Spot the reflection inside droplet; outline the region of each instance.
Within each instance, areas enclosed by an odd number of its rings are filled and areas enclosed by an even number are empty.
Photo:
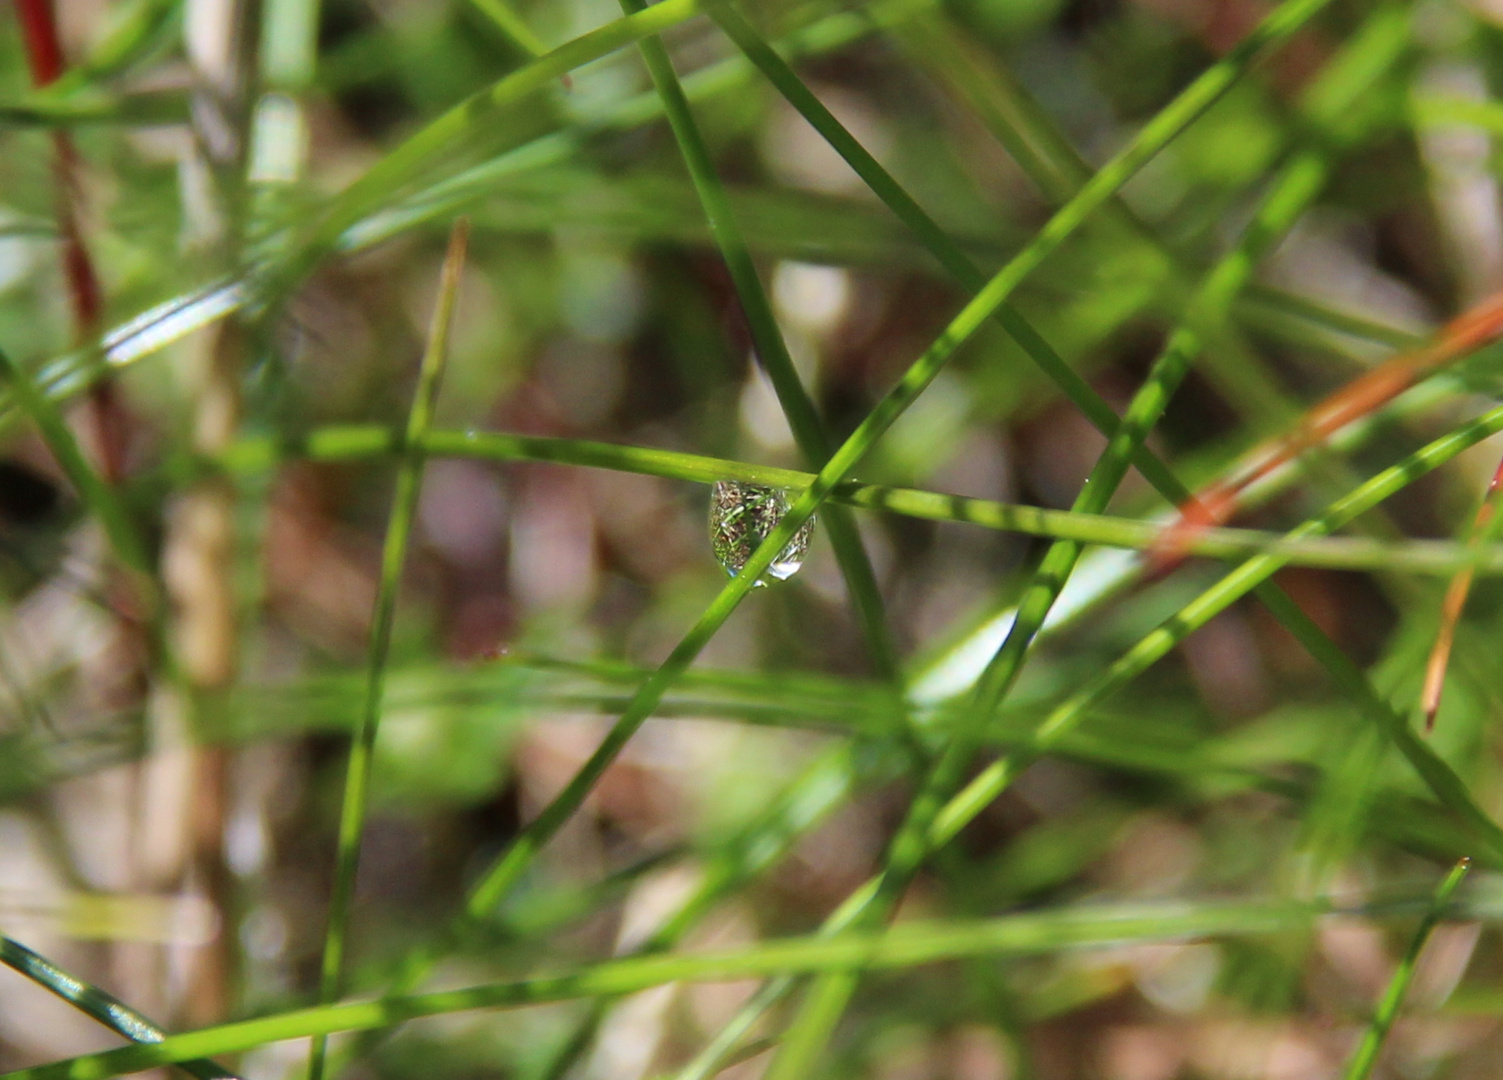
[[[713,488],[710,511],[710,536],[715,557],[732,577],[737,575],[755,550],[775,528],[790,506],[789,494],[782,489],[733,481],[717,481]],[[765,573],[782,581],[791,577],[803,564],[813,532],[814,520],[812,516],[794,535]],[[765,586],[765,580],[759,579],[754,585]]]

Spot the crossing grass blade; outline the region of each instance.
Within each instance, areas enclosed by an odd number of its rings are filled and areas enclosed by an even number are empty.
[[[333,1002],[342,992],[345,947],[369,792],[370,777],[383,700],[384,681],[399,587],[415,517],[424,459],[421,441],[429,428],[449,350],[449,335],[467,248],[468,223],[462,219],[453,228],[443,266],[437,301],[409,416],[382,556],[381,571],[370,635],[365,704],[349,755],[338,833],[335,872],[321,967],[320,1002]],[[326,1039],[314,1039],[309,1064],[309,1080],[321,1078],[326,1054]]]
[[[1456,891],[1470,868],[1470,860],[1463,857],[1437,887],[1432,905],[1422,920],[1387,987],[1370,1025],[1343,1075],[1344,1080],[1367,1080],[1375,1065],[1383,1044],[1402,1006],[1420,954],[1431,933],[1444,915]]]
[[[1127,473],[1135,451],[1147,438],[1202,347],[1202,327],[1220,322],[1261,256],[1283,237],[1323,187],[1329,170],[1324,156],[1313,152],[1297,156],[1280,172],[1236,247],[1215,267],[1191,299],[1185,319],[1172,332],[1076,498],[1072,512],[1102,513]],[[954,729],[951,742],[922,785],[890,846],[880,875],[881,887],[853,923],[867,927],[890,914],[929,850],[926,835],[945,801],[957,788],[981,748],[980,731],[1002,705],[1022,670],[1027,655],[1076,566],[1083,546],[1063,539],[1050,546],[1022,592],[1014,622],[998,650],[979,677],[964,721]],[[812,986],[768,1074],[775,1080],[790,1080],[811,1074],[857,984],[855,972],[823,977]]]
[[[1432,897],[1402,895],[1361,905],[1323,897],[1308,901],[1168,902],[1133,905],[1095,905],[1005,916],[987,920],[905,924],[883,933],[773,940],[740,950],[635,957],[604,961],[559,974],[432,993],[329,1005],[246,1020],[168,1037],[162,1043],[129,1047],[0,1074],[0,1080],[93,1080],[194,1057],[231,1053],[282,1040],[391,1026],[406,1020],[486,1008],[508,1008],[639,991],[677,981],[717,982],[768,976],[838,970],[857,964],[870,970],[898,970],[965,957],[1014,957],[1142,942],[1180,941],[1262,934],[1305,927],[1327,915],[1398,918],[1433,909]],[[1498,918],[1498,911],[1484,906],[1458,913],[1462,917]]]
[[[829,459],[831,440],[795,367],[743,235],[662,40],[655,36],[642,39],[638,44],[719,249],[734,286],[754,344],[756,359],[768,374],[785,417],[804,458],[816,469]],[[825,524],[876,671],[890,681],[899,676],[898,652],[889,629],[876,576],[853,519],[842,507],[832,507],[826,511]],[[630,15],[646,9],[645,0],[620,0],[623,11]]]
[[[31,374],[0,349],[0,372],[17,406],[36,426],[53,455],[84,503],[98,519],[113,550],[123,566],[136,574],[142,586],[149,580],[149,560],[141,538],[117,494],[90,464],[54,402],[39,387]]]
[[[0,934],[0,961],[106,1026],[134,1042],[152,1044],[161,1042],[168,1036],[161,1028],[112,995],[64,971],[50,961],[11,938]],[[190,1075],[205,1080],[236,1080],[237,1074],[203,1058],[180,1061],[177,1066]]]
[[[471,431],[432,431],[422,440],[426,456],[497,462],[530,461],[572,465],[707,484],[726,479],[796,491],[810,484],[813,473],[683,452],[571,439]],[[1007,503],[924,490],[845,481],[832,491],[829,501],[851,507],[1035,536],[1073,540],[1084,544],[1147,551],[1161,544],[1168,519],[1144,520]],[[1211,527],[1186,538],[1186,553],[1220,559],[1274,549],[1288,556],[1290,565],[1356,570],[1381,570],[1443,576],[1467,566],[1486,576],[1503,572],[1503,553],[1483,545],[1469,552],[1453,541],[1383,541],[1359,537],[1330,537],[1294,541],[1265,530]],[[298,438],[254,437],[244,438],[214,464],[241,477],[253,477],[287,461],[352,462],[389,457],[400,443],[400,434],[374,425],[319,428]],[[1181,501],[1188,496],[1188,489],[1176,485],[1165,493]],[[1259,493],[1267,497],[1279,488],[1266,486]]]

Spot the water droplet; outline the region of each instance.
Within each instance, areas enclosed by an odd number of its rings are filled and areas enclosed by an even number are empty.
[[[731,576],[737,575],[755,550],[774,529],[790,506],[789,493],[783,489],[734,481],[717,481],[713,486],[709,525],[712,548],[717,559]],[[814,520],[812,516],[796,533],[765,573],[782,581],[790,577],[802,567],[813,533]],[[766,585],[765,580],[759,579],[754,585]]]

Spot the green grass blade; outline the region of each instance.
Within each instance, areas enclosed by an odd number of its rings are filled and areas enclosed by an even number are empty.
[[[472,892],[467,908],[472,917],[483,917],[509,891],[547,840],[569,818],[671,684],[690,664],[804,523],[939,372],[953,354],[1030,273],[1139,168],[1232,85],[1233,80],[1266,48],[1292,33],[1331,0],[1287,0],[1241,44],[1199,78],[1131,141],[1080,193],[1045,225],[1042,231],[969,302],[833,455],[752,556],[655,672],[585,764],[547,807],[533,820]]]
[[[0,349],[0,371],[17,406],[35,425],[66,476],[90,511],[97,517],[114,552],[123,565],[141,577],[143,585],[151,567],[142,540],[115,492],[91,466],[56,405],[42,390],[30,373]]]
[[[1184,322],[1175,328],[1083,486],[1071,510],[1083,513],[1102,513],[1126,474],[1135,449],[1143,444],[1202,347],[1197,325],[1219,321],[1260,257],[1282,237],[1323,187],[1327,172],[1323,157],[1312,153],[1299,156],[1281,172],[1236,248],[1217,265],[1193,298]],[[1075,568],[1083,545],[1062,539],[1051,545],[1022,593],[1012,627],[975,686],[967,721],[954,730],[952,740],[924,783],[893,840],[880,875],[883,885],[877,901],[861,918],[862,925],[887,915],[930,849],[927,837],[936,815],[961,782],[981,746],[981,730],[1012,689],[1030,649]],[[858,981],[855,972],[825,977],[814,985],[769,1071],[770,1080],[791,1080],[811,1074]]]
[[[1444,915],[1454,893],[1469,870],[1470,860],[1462,858],[1436,888],[1432,906],[1423,918],[1387,987],[1370,1025],[1343,1075],[1345,1080],[1366,1080],[1370,1076],[1384,1041],[1396,1018],[1405,996],[1420,954],[1430,934]]]
[[[64,971],[43,957],[5,935],[0,935],[0,961],[60,997],[91,1017],[134,1042],[153,1044],[162,1042],[168,1036],[162,1029],[110,994]],[[201,1080],[235,1080],[236,1074],[208,1060],[200,1059],[180,1061],[179,1068]]]
[[[561,438],[472,431],[432,431],[422,440],[425,455],[491,461],[537,461],[626,472],[705,484],[724,479],[791,489],[807,487],[814,475],[802,471],[660,449]],[[831,492],[830,501],[857,508],[1109,547],[1148,550],[1161,540],[1166,519],[1146,520],[1054,510],[914,489],[845,481]],[[1473,564],[1473,557],[1454,541],[1382,541],[1357,537],[1311,538],[1291,541],[1282,534],[1243,528],[1209,528],[1186,541],[1186,553],[1228,559],[1256,552],[1275,551],[1288,556],[1289,564],[1351,570],[1387,570],[1441,577]],[[339,463],[393,455],[400,444],[401,434],[372,424],[318,428],[300,437],[246,436],[209,467],[223,467],[238,476],[259,475],[292,458]],[[1503,550],[1484,549],[1477,558],[1478,572],[1487,576],[1503,572]],[[1177,484],[1163,492],[1174,503],[1188,497],[1189,490]]]
[[[395,199],[424,168],[439,163],[467,138],[478,136],[504,110],[512,108],[576,68],[685,21],[697,14],[701,0],[664,0],[645,11],[615,21],[576,38],[548,52],[449,110],[400,144],[338,196],[315,226],[305,232],[275,276],[283,282],[297,280],[306,267],[336,247],[343,233],[361,219]]]
[[[463,219],[455,226],[444,262],[438,297],[406,431],[406,438],[387,527],[369,645],[367,690],[361,720],[349,756],[338,834],[335,875],[321,968],[320,1001],[326,1004],[340,997],[346,936],[369,792],[370,774],[381,710],[384,679],[398,590],[416,510],[423,465],[422,438],[429,427],[448,351],[449,333],[466,252],[468,225]],[[321,1038],[314,1040],[309,1065],[310,1080],[321,1078],[327,1043]]]
[[[638,45],[736,291],[752,337],[757,358],[766,371],[791,430],[804,458],[814,467],[823,466],[830,454],[830,439],[794,365],[741,230],[666,49],[657,36],[644,38]],[[876,670],[885,678],[896,679],[900,673],[897,649],[886,621],[883,602],[874,571],[852,517],[842,508],[830,508],[825,515],[825,524]],[[620,0],[622,8],[629,15],[645,9],[645,0]]]
[[[1354,908],[1321,898],[1311,901],[1174,902],[1086,906],[1010,915],[987,920],[905,924],[882,933],[773,940],[740,950],[638,957],[604,961],[562,974],[440,992],[323,1006],[232,1023],[169,1037],[160,1044],[129,1047],[5,1073],[0,1080],[93,1080],[192,1057],[236,1052],[274,1041],[389,1026],[405,1020],[483,1008],[506,1008],[597,996],[629,993],[676,981],[720,981],[836,970],[857,965],[875,970],[898,970],[970,956],[1022,956],[1131,943],[1259,934],[1303,928],[1326,914],[1396,919],[1433,906],[1430,896],[1403,896]],[[1470,918],[1500,918],[1496,908],[1482,907],[1457,914]]]
[[[523,53],[535,59],[545,54],[547,49],[522,18],[503,0],[470,0],[472,4],[509,43]]]
[[[1283,564],[1279,555],[1263,554],[1246,561],[1144,639],[1049,714],[1037,730],[1030,753],[1004,757],[977,776],[937,817],[928,842],[944,844],[1011,782],[1024,764],[1055,744],[1057,739],[1080,723],[1089,708],[1135,678],[1206,621],[1273,575]],[[1290,537],[1323,535],[1341,527],[1474,444],[1503,429],[1502,406],[1435,441],[1395,465],[1379,473],[1330,506],[1325,513],[1292,531]],[[1439,801],[1468,823],[1481,842],[1496,852],[1503,852],[1503,832],[1474,802],[1455,773],[1388,708],[1380,703],[1385,729]],[[1335,672],[1355,672],[1356,680],[1342,687],[1362,694],[1359,704],[1376,698],[1362,673],[1347,661],[1333,665]],[[1290,603],[1294,626],[1309,625],[1309,619]],[[1323,636],[1300,639],[1323,650],[1333,648]]]

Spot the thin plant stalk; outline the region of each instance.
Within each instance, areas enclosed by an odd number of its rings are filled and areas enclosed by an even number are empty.
[[[423,441],[425,455],[496,462],[536,461],[610,470],[706,484],[725,479],[794,490],[808,486],[814,475],[803,471],[677,451],[573,439],[467,430],[430,432]],[[1035,536],[1075,540],[1085,544],[1148,551],[1160,543],[1168,518],[1144,520],[1048,509],[925,490],[845,481],[832,491],[829,501],[852,507]],[[1429,575],[1447,575],[1474,563],[1481,574],[1503,571],[1503,552],[1483,547],[1469,554],[1453,541],[1383,541],[1359,537],[1328,537],[1292,543],[1281,534],[1257,529],[1210,527],[1186,539],[1186,553],[1216,558],[1236,557],[1259,551],[1279,551],[1289,557],[1289,564],[1355,570],[1386,569]],[[208,466],[245,476],[257,475],[290,458],[322,462],[351,462],[389,456],[401,445],[401,433],[374,424],[322,427],[295,438],[246,436]],[[1187,499],[1189,489],[1175,488]]]
[[[133,1042],[142,1043],[161,1043],[168,1034],[151,1021],[103,990],[63,970],[42,956],[4,935],[0,935],[0,961]],[[202,1058],[178,1062],[178,1068],[201,1080],[236,1080],[236,1074],[211,1061]]]
[[[1197,327],[1220,320],[1261,256],[1286,233],[1323,187],[1328,171],[1324,157],[1314,151],[1296,156],[1279,174],[1236,248],[1221,260],[1192,298],[1186,318],[1173,332],[1077,496],[1072,512],[1102,513],[1128,471],[1134,448],[1143,444],[1200,351],[1202,339]],[[881,874],[882,886],[852,925],[868,926],[885,917],[896,905],[928,851],[927,832],[946,799],[957,789],[982,745],[984,725],[1006,699],[1022,669],[1030,649],[1084,550],[1074,541],[1057,540],[1051,545],[1022,593],[1013,626],[976,684],[967,716],[920,789],[890,845]],[[769,1070],[770,1080],[791,1080],[811,1074],[858,981],[856,972],[821,977],[810,990]]]
[[[662,954],[607,960],[555,974],[451,990],[325,1005],[230,1023],[167,1037],[161,1044],[126,1047],[0,1074],[0,1080],[95,1080],[189,1058],[236,1052],[281,1040],[390,1026],[411,1019],[485,1008],[508,1008],[639,991],[677,981],[715,982],[836,970],[859,964],[874,970],[899,970],[966,957],[1048,955],[1067,948],[1118,947],[1125,943],[1256,935],[1302,928],[1323,917],[1400,918],[1413,912],[1416,903],[1431,907],[1431,897],[1402,897],[1354,906],[1323,897],[1307,901],[1264,899],[1226,903],[1172,901],[1144,904],[1096,905],[1008,915],[990,919],[905,924],[880,933],[831,937],[818,935],[761,942],[749,947],[718,952]]]
[[[1040,264],[1151,158],[1233,85],[1237,77],[1268,47],[1288,37],[1331,0],[1286,0],[1228,55],[1205,72],[1149,123],[965,306],[832,456],[771,532],[644,685],[590,757],[548,805],[522,831],[471,892],[466,908],[471,918],[483,918],[511,890],[544,845],[582,803],[612,761],[654,709],[670,685],[689,666],[768,567],[839,482],[857,466],[881,436],[931,382],[954,353]]]
[[[1497,513],[1503,485],[1503,461],[1500,461],[1472,523],[1467,548],[1474,556],[1473,561],[1459,568],[1450,582],[1443,599],[1438,630],[1427,662],[1421,698],[1426,733],[1433,731],[1443,692],[1446,673],[1456,630],[1476,573],[1475,553],[1497,539],[1503,529],[1503,516]]]
[[[743,235],[664,44],[659,36],[644,37],[638,44],[740,302],[755,347],[756,359],[767,373],[802,456],[816,469],[828,460],[831,445],[827,431],[797,372]],[[876,670],[884,679],[895,680],[900,676],[897,649],[888,626],[876,575],[851,515],[841,507],[832,507],[824,514],[827,530]],[[646,9],[645,0],[620,0],[622,10],[629,15]]]
[[[350,753],[340,817],[335,874],[322,962],[319,1001],[327,1005],[342,994],[345,944],[369,792],[370,775],[381,711],[385,672],[400,581],[415,517],[423,467],[422,437],[429,428],[448,351],[451,324],[465,258],[469,224],[462,219],[454,225],[444,262],[437,301],[406,430],[407,434],[386,533],[368,653],[365,703]],[[310,1080],[321,1078],[327,1049],[326,1039],[320,1035],[312,1044],[308,1073]]]
[[[121,564],[134,572],[144,587],[149,580],[149,560],[141,537],[115,490],[88,461],[83,451],[54,402],[44,393],[31,374],[0,349],[0,371],[16,405],[36,426],[47,446],[84,503],[98,518],[108,541]]]
[[[1463,856],[1436,888],[1431,907],[1424,916],[1388,985],[1370,1024],[1343,1074],[1343,1080],[1366,1080],[1370,1076],[1386,1038],[1402,1006],[1420,955],[1431,933],[1444,916],[1454,894],[1470,868],[1471,860]]]

